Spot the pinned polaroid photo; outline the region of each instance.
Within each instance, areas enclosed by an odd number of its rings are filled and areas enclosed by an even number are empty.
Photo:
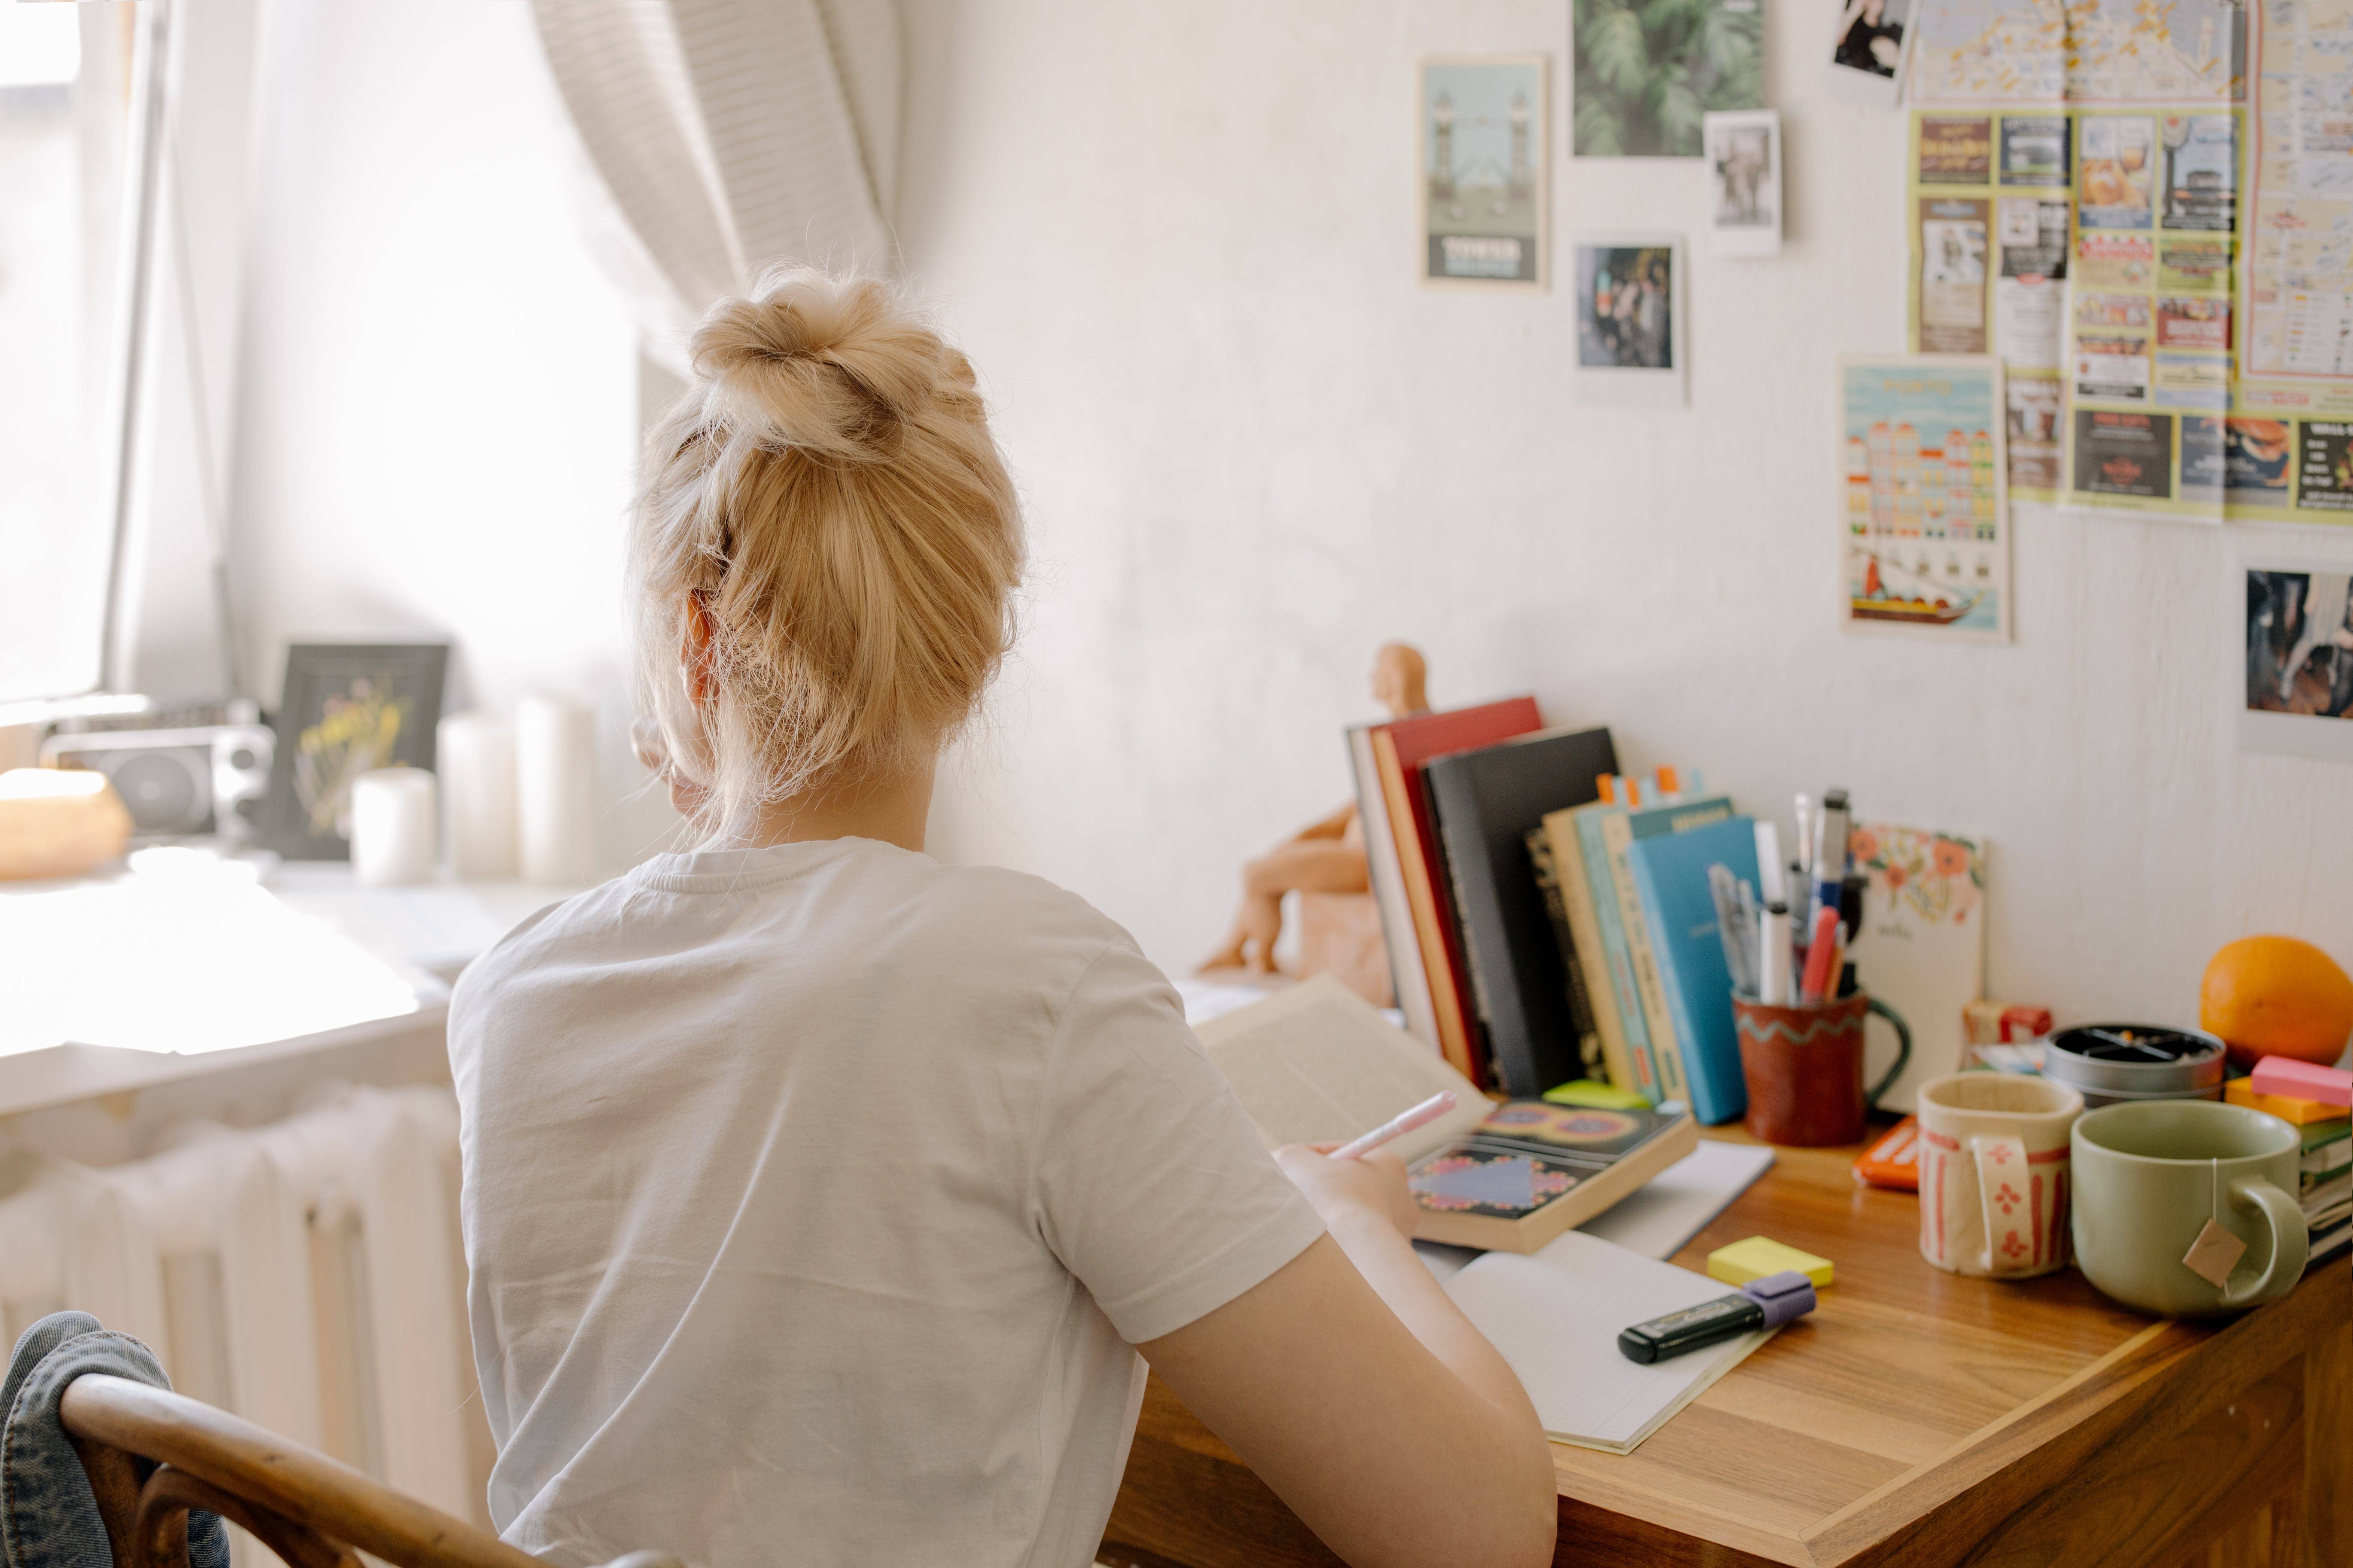
[[[2232,580],[2243,579],[2243,675],[2232,680],[2241,750],[2353,760],[2353,562],[2328,563],[2248,560]]]
[[[1675,235],[1581,236],[1574,241],[1577,361],[1573,383],[1577,401],[1584,404],[1681,407],[1686,403],[1687,359],[1684,242]]]
[[[1896,107],[1915,21],[1922,0],[1831,0],[1838,7],[1829,68],[1829,85],[1833,96],[1871,107]]]
[[[1703,116],[1703,137],[1713,205],[1710,225],[1713,252],[1725,257],[1760,257],[1778,254],[1782,238],[1782,163],[1779,114],[1773,109],[1709,112]]]
[[[1488,287],[1545,288],[1547,185],[1547,58],[1535,55],[1427,58],[1421,63],[1419,120],[1424,281]]]

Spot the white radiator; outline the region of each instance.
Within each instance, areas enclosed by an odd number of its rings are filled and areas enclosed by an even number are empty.
[[[431,1505],[481,1523],[491,1447],[476,1387],[465,1328],[463,1261],[457,1220],[457,1110],[447,1089],[348,1088],[288,1120],[247,1131],[202,1123],[178,1128],[163,1153],[104,1170],[44,1161],[0,1207],[0,1310],[10,1342],[45,1313],[71,1306],[147,1342],[179,1389],[330,1454]],[[251,1562],[260,1550],[234,1531],[240,1556]]]

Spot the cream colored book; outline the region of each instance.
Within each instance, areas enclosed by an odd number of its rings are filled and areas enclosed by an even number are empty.
[[[1603,1212],[1694,1149],[1697,1131],[1690,1116],[1555,1105],[1533,1099],[1492,1102],[1447,1065],[1336,982],[1321,976],[1201,1026],[1198,1035],[1269,1146],[1350,1140],[1441,1090],[1454,1091],[1459,1102],[1447,1115],[1390,1143],[1409,1166],[1409,1182],[1422,1210],[1417,1239],[1525,1254]]]
[[[1574,807],[1546,814],[1543,827],[1550,844],[1577,961],[1582,972],[1612,1085],[1639,1094],[1642,1088],[1630,1058],[1612,983],[1575,820]]]
[[[1459,1104],[1446,1115],[1394,1141],[1389,1147],[1409,1162],[1475,1126],[1492,1107],[1486,1096],[1428,1046],[1392,1026],[1371,1005],[1330,976],[1316,976],[1202,1025],[1196,1032],[1211,1061],[1222,1071],[1268,1147],[1352,1140],[1443,1089],[1457,1093]]]
[[[1690,1103],[1690,1089],[1680,1047],[1638,895],[1624,853],[1633,837],[1629,817],[1616,815],[1600,825],[1611,883],[1618,892],[1621,923],[1661,1081],[1660,1087],[1666,1100]]]

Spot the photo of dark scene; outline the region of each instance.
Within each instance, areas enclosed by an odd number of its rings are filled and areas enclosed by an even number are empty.
[[[2245,707],[2250,710],[2336,718],[2353,717],[2353,581],[2348,574],[2251,570],[2246,574],[2247,650]]]
[[[1578,364],[1588,368],[1669,369],[1674,365],[1672,310],[1673,254],[1671,247],[1578,247],[1577,257]]]

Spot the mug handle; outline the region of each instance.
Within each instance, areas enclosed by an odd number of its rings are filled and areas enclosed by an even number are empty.
[[[2261,1209],[2274,1242],[2270,1264],[2261,1276],[2243,1288],[2225,1288],[2221,1299],[2221,1305],[2238,1308],[2284,1297],[2301,1279],[2308,1255],[2309,1235],[2300,1205],[2277,1186],[2257,1176],[2232,1181],[2227,1189],[2234,1207]]]
[[[2023,1142],[2019,1136],[1981,1134],[1969,1137],[1965,1143],[1978,1179],[1984,1240],[1979,1267],[1984,1275],[1997,1279],[2034,1266],[2039,1257],[2033,1241],[2035,1211],[2028,1178],[2029,1161]],[[1997,1250],[2008,1252],[2007,1258],[1997,1258]],[[1997,1249],[1998,1236],[2004,1245]]]
[[[1873,1109],[1905,1068],[1912,1052],[1912,1036],[1907,1025],[1898,1014],[1874,996],[1865,995],[1869,1012],[1877,1014],[1892,1025],[1898,1036],[1899,1052],[1896,1060],[1876,1085],[1868,1090],[1865,1096],[1866,1105]]]

